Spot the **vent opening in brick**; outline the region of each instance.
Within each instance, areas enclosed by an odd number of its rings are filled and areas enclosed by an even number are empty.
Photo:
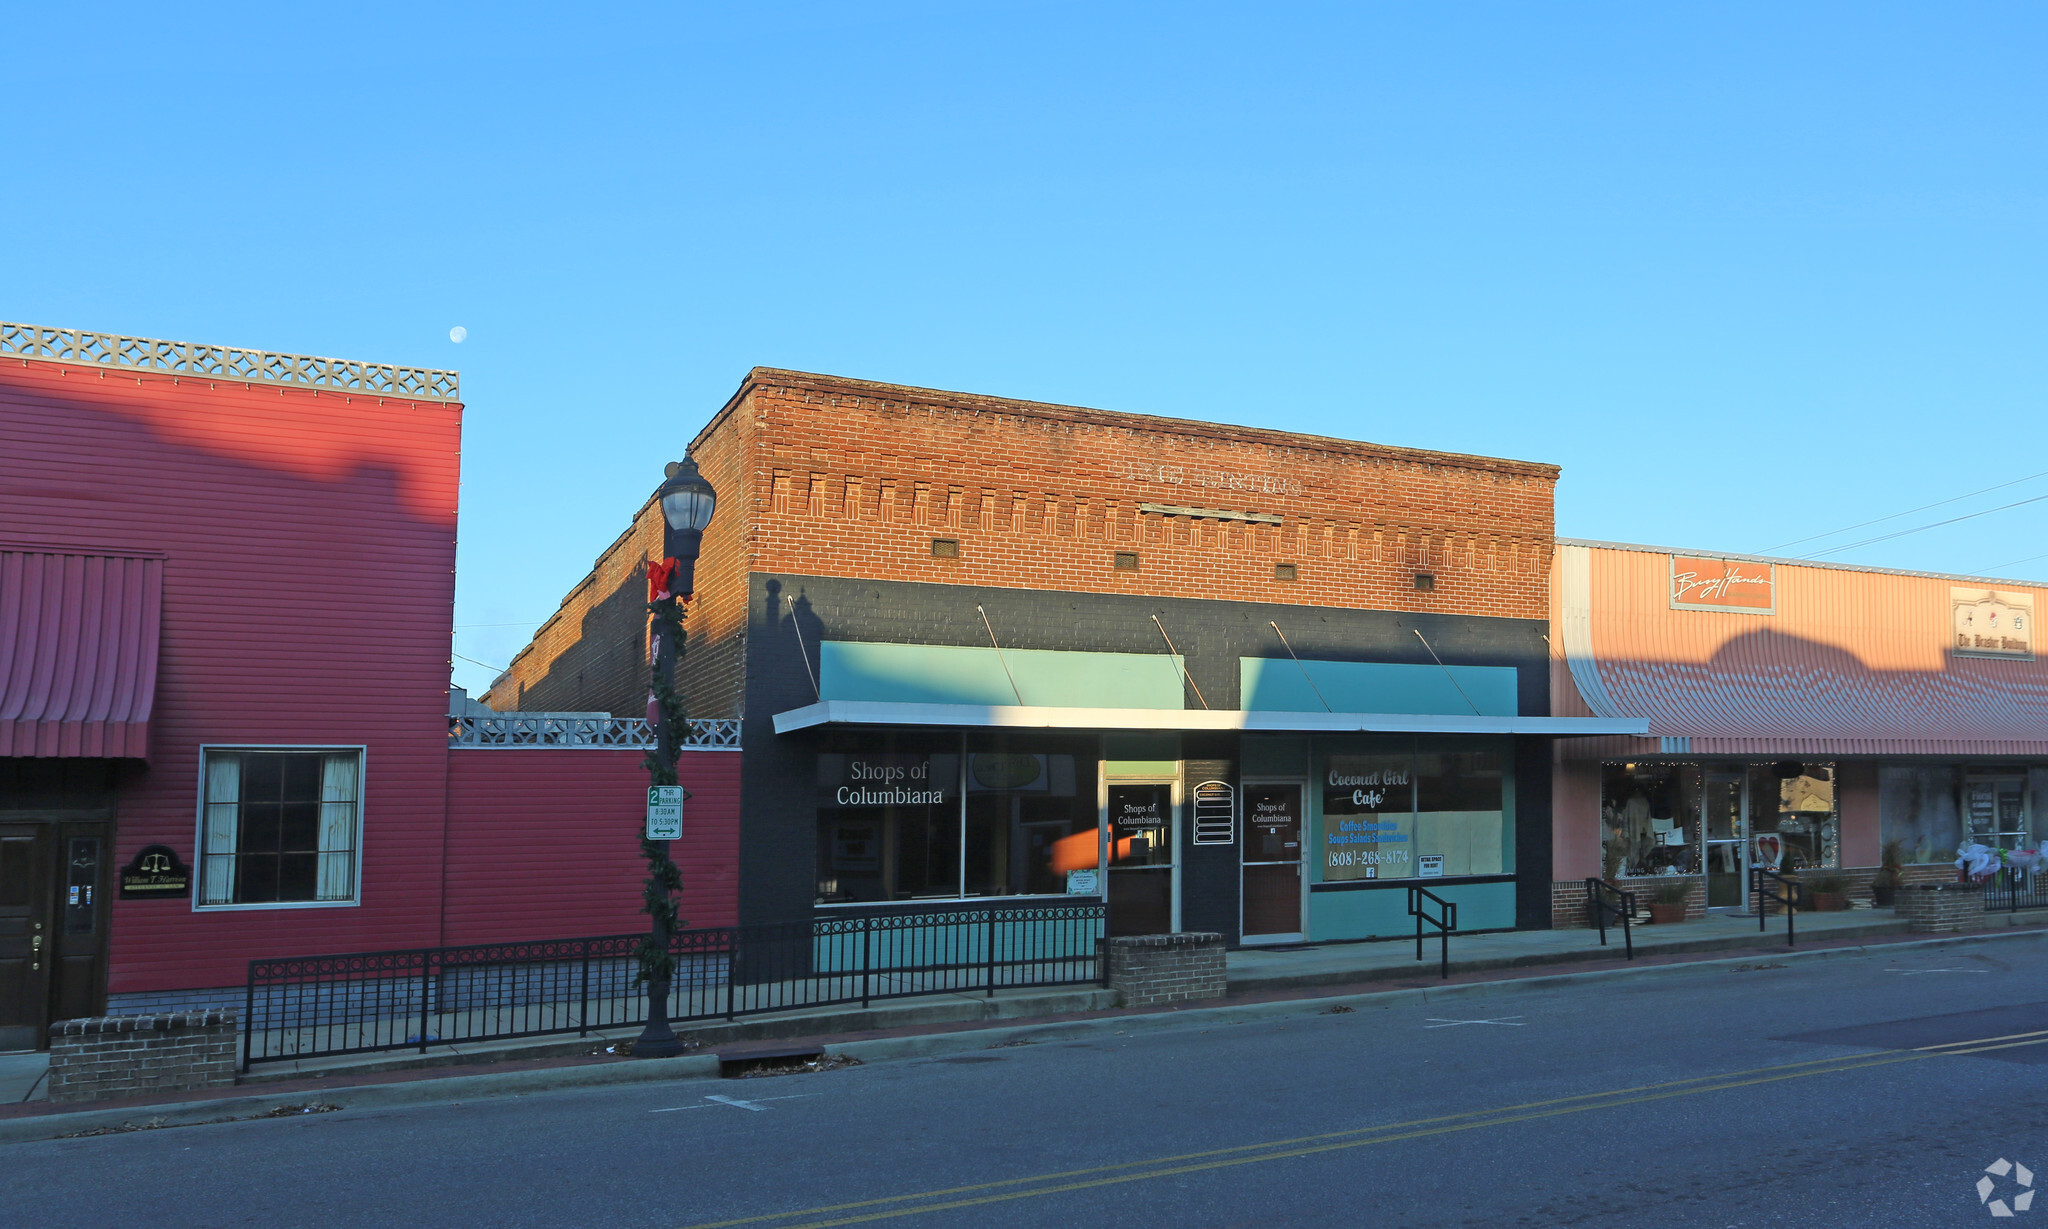
[[[1413,580],[1413,586],[1415,590],[1427,591],[1434,590],[1437,580],[1433,574],[1423,573],[1415,573]]]
[[[936,538],[931,540],[930,551],[933,558],[957,558],[959,554],[959,542],[955,539]]]
[[[1293,581],[1297,579],[1297,565],[1290,563],[1280,563],[1274,565],[1274,579],[1280,581]]]
[[[1128,571],[1139,571],[1139,555],[1134,552],[1115,552],[1113,559],[1113,570]]]

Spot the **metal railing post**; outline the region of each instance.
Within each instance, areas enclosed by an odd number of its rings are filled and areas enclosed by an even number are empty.
[[[864,924],[855,934],[859,944],[859,965],[861,980],[861,996],[863,1009],[868,1008],[871,1004],[871,988],[870,955],[871,938]]]
[[[251,961],[249,967],[248,982],[245,1000],[245,1010],[242,1023],[243,1037],[241,1070],[245,1072],[249,1069],[252,1054],[254,1007],[257,962]]]
[[[421,1011],[421,1019],[419,1035],[419,1052],[424,1054],[428,1047],[428,1026],[430,1003],[430,989],[429,980],[432,963],[430,955],[423,952],[420,989]]]
[[[590,961],[589,940],[583,940],[580,945],[582,950],[579,1019],[579,1036],[587,1036],[589,1020],[590,998]]]
[[[1448,979],[1448,934],[1458,929],[1457,916],[1457,906],[1455,902],[1445,905],[1446,920],[1440,938],[1441,978]]]
[[[996,910],[990,907],[988,914],[985,959],[986,996],[992,998],[995,992],[995,976]]]

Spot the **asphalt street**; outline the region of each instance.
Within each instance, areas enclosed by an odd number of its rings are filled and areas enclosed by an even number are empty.
[[[1991,1223],[1997,1199],[2020,1225],[2048,1210],[2030,1206],[2022,1176],[2048,1187],[2048,941],[2008,939],[1787,964],[1774,958],[1572,987],[1529,987],[1431,1004],[1411,1001],[1324,1015],[1028,1045],[794,1076],[563,1091],[524,1097],[176,1128],[0,1147],[0,1225],[29,1227],[298,1225],[554,1227],[819,1226],[1947,1226]]]

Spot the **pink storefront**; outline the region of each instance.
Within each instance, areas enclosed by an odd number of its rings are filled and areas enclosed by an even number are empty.
[[[2032,623],[2044,588],[2005,581],[1560,539],[1552,571],[1552,690],[1555,715],[1647,719],[1651,736],[1558,741],[1553,791],[1554,924],[1586,925],[1583,879],[1597,874],[1632,887],[1688,885],[1690,911],[1750,908],[1750,867],[1839,877],[1853,900],[1864,901],[1885,845],[1896,840],[1909,879],[1948,875],[1959,843],[1974,841],[2009,850],[2035,847],[2048,820],[2048,664],[2036,657]]]
[[[628,933],[639,929],[645,728],[604,714],[475,715],[450,696],[449,671],[461,412],[455,373],[0,323],[0,860],[0,1049],[43,1045],[49,1021],[103,1012],[239,1004],[251,959]],[[684,918],[700,927],[733,921],[740,757],[713,722],[680,768],[693,796],[690,828],[675,852],[685,874]]]

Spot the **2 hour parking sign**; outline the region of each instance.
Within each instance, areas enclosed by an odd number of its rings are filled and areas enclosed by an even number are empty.
[[[653,786],[648,789],[646,816],[646,839],[653,841],[677,840],[681,837],[684,790],[682,786]]]

